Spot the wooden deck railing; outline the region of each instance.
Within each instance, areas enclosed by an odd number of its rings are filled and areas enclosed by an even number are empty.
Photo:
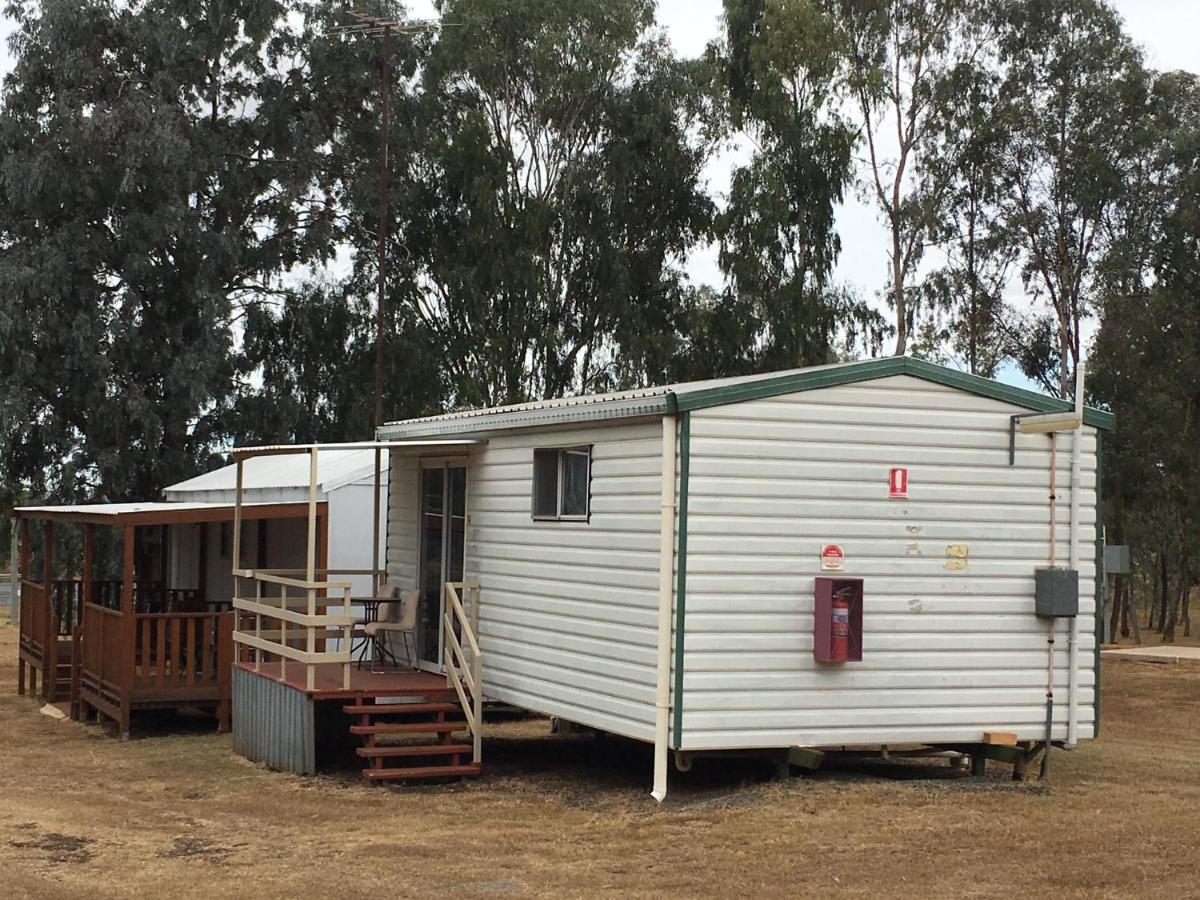
[[[78,698],[117,720],[126,734],[130,709],[140,706],[167,706],[178,703],[216,703],[219,721],[228,723],[231,682],[233,613],[134,613],[131,623],[121,611],[90,603],[85,605],[78,641],[79,651]]]
[[[126,680],[125,675],[133,649],[127,645],[123,613],[95,603],[85,604],[79,643],[80,653],[80,684],[103,697],[107,703],[119,705]]]
[[[221,658],[224,654],[222,629],[232,632],[232,615],[225,613],[190,613],[136,614],[134,639],[135,659],[133,682],[135,694],[159,694],[174,691],[197,691],[202,693],[218,686],[225,668],[232,663],[231,655],[225,658],[223,667]]]
[[[476,583],[463,581],[445,583],[446,604],[443,616],[444,636],[444,660],[448,683],[455,689],[472,737],[474,763],[481,763],[482,713],[483,694],[482,681],[482,656],[477,639],[479,596],[479,587]]]
[[[280,660],[280,676],[286,681],[289,661],[303,665],[306,689],[315,690],[316,666],[323,663],[337,663],[343,666],[343,686],[349,689],[351,673],[351,640],[355,621],[351,608],[351,582],[328,580],[336,575],[370,574],[369,570],[318,570],[311,581],[293,574],[296,570],[255,570],[234,577],[240,593],[242,581],[251,581],[254,592],[253,596],[234,596],[233,605],[238,615],[234,625],[235,661],[242,662],[242,647],[246,648],[257,669],[272,657]],[[341,638],[340,646],[333,650],[325,648],[325,638]]]
[[[34,686],[40,678],[40,696],[50,701],[63,699],[69,694],[68,681],[65,677],[60,681],[59,663],[70,663],[72,651],[70,644],[72,630],[62,623],[56,611],[52,594],[43,583],[24,579],[21,583],[21,596],[18,641],[19,666],[18,691],[23,693],[25,689],[24,677],[28,671]]]
[[[203,601],[197,588],[170,588],[160,580],[135,580],[133,584],[134,608],[139,613],[188,612],[214,612],[221,611],[210,607],[229,606],[226,601]],[[83,601],[83,582],[79,578],[55,580],[52,584],[53,601],[66,637],[79,624]],[[92,603],[119,611],[122,605],[122,584],[120,580],[98,579],[92,582]]]
[[[45,589],[41,583],[23,579],[21,583],[19,638],[23,648],[27,643],[42,648],[46,640],[49,617],[49,610],[45,600]]]

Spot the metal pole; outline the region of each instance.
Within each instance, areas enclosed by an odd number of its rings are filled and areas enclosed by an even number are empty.
[[[378,437],[378,429],[383,425],[382,398],[383,385],[385,316],[384,311],[386,279],[386,245],[388,229],[389,163],[389,134],[390,126],[389,103],[389,75],[391,35],[392,28],[385,26],[382,32],[382,41],[380,69],[381,89],[381,138],[379,192],[378,259],[378,291],[376,319],[374,424]]]
[[[381,492],[381,470],[382,466],[381,449],[376,447],[374,453],[374,481],[373,485],[374,493],[373,515],[374,519],[373,526],[371,590],[372,596],[381,596],[383,580],[380,576],[380,550],[382,501]]]

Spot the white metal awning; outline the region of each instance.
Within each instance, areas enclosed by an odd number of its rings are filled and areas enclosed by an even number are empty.
[[[375,441],[317,444],[290,444],[268,445],[233,448],[232,455],[235,460],[259,456],[276,455],[343,450],[369,450],[376,449],[384,451],[415,449],[446,449],[463,448],[485,444],[487,440],[475,439],[438,439],[436,440],[417,440]]]

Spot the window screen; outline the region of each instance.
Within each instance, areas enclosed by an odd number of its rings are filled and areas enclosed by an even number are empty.
[[[558,488],[559,452],[555,450],[534,450],[533,516],[537,518],[558,518]]]
[[[590,475],[590,447],[554,449],[536,449],[534,455],[532,514],[535,519],[587,519],[589,511]]]
[[[586,518],[588,514],[589,472],[589,451],[566,450],[562,452],[562,483],[560,515],[564,517],[579,518]]]

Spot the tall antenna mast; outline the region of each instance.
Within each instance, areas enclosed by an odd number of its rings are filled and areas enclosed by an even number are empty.
[[[357,11],[350,11],[349,15],[356,20],[353,24],[332,28],[332,33],[381,39],[380,76],[380,129],[381,133],[380,170],[378,185],[379,218],[377,239],[378,270],[375,355],[375,385],[373,419],[376,436],[383,423],[383,408],[382,403],[384,360],[385,304],[388,222],[389,170],[389,116],[391,39],[393,34],[414,34],[439,30],[444,24],[436,20],[405,20],[389,19]]]

